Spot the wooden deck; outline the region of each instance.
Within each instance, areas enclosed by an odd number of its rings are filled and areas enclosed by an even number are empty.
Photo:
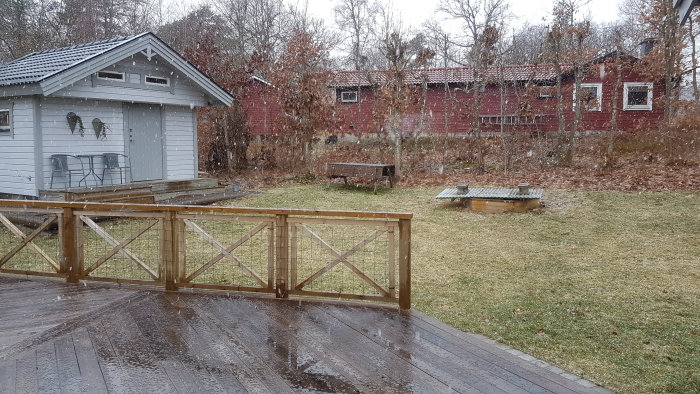
[[[389,308],[309,301],[296,301],[217,294],[174,293],[91,284],[69,285],[56,281],[41,279],[28,280],[0,274],[0,393],[49,392],[274,392],[430,392],[541,393],[590,393],[607,391],[510,350],[478,336],[460,332],[415,311],[403,314]]]
[[[197,179],[140,181],[122,184],[82,187],[77,187],[66,189],[39,190],[39,199],[47,201],[128,203],[137,204],[144,203],[151,204],[155,203],[162,204],[206,204],[227,199],[236,198],[246,194],[220,185],[218,180],[210,178],[195,178]]]

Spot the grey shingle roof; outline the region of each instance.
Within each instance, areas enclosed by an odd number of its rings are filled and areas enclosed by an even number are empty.
[[[66,70],[74,66],[126,43],[140,36],[136,35],[128,37],[123,37],[102,41],[32,53],[5,64],[0,65],[0,86],[18,85],[39,82],[55,74]]]
[[[555,79],[557,75],[553,64],[540,64],[538,65],[508,65],[503,67],[491,66],[487,68],[485,77],[487,81],[495,81],[500,80],[501,75],[505,81],[520,81],[535,80],[545,81]],[[449,83],[467,83],[476,81],[475,69],[471,67],[458,67],[443,69],[415,69],[407,70],[405,80],[407,84],[421,84],[424,77],[428,83],[444,83],[445,79]],[[387,72],[379,70],[371,71],[340,71],[335,74],[331,86],[340,87],[365,86],[385,83],[387,78]],[[570,66],[562,66],[566,69]]]

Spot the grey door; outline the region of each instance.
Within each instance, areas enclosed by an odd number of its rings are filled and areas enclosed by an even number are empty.
[[[128,108],[128,127],[127,134],[129,147],[128,151],[131,163],[133,181],[154,180],[158,180],[163,179],[163,135],[161,113],[161,108],[159,105],[137,104],[131,104]]]

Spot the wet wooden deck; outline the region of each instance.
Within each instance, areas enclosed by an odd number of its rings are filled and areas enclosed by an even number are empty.
[[[481,337],[461,332],[417,312],[402,316],[395,310],[368,306],[208,294],[172,293],[89,284],[76,286],[48,280],[28,280],[0,275],[0,392],[88,392],[92,393],[109,392],[382,392],[589,393],[606,391],[513,351],[509,351]]]

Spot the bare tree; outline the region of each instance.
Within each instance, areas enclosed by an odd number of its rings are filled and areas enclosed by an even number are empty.
[[[535,64],[540,63],[544,54],[545,48],[544,44],[546,40],[548,30],[547,26],[539,24],[533,25],[525,24],[517,30],[513,32],[509,48],[503,54],[503,60],[505,64]]]
[[[266,68],[280,55],[283,46],[290,34],[289,22],[290,18],[289,10],[281,0],[214,0],[213,5],[214,9],[222,18],[224,25],[224,33],[227,47],[243,62],[252,57],[256,58],[257,72],[264,76],[270,71]]]
[[[678,11],[673,5],[673,0],[625,0],[624,4],[625,8],[620,9],[624,19],[635,20],[635,28],[641,38],[653,38],[655,42],[653,49],[645,58],[640,71],[648,75],[652,78],[664,80],[664,92],[662,100],[664,107],[664,117],[663,128],[667,127],[671,117],[671,102],[676,97],[678,92],[676,88],[678,80],[683,70],[683,62],[682,51],[684,44],[683,40],[687,37],[684,27],[678,25]]]
[[[384,58],[386,72],[385,80],[378,90],[378,101],[383,104],[376,107],[381,113],[376,114],[382,128],[394,142],[394,159],[397,177],[402,176],[402,159],[403,143],[408,134],[406,118],[408,107],[414,96],[414,89],[406,83],[412,68],[421,66],[419,56],[425,47],[423,35],[413,35],[411,31],[404,27],[400,19],[395,17],[389,9],[383,8],[380,13],[382,20],[378,34],[379,42],[378,47]]]
[[[438,9],[449,17],[461,22],[467,34],[466,39],[455,44],[468,50],[469,63],[474,69],[474,82],[473,87],[474,101],[472,109],[472,129],[476,138],[477,158],[477,169],[480,173],[485,171],[485,153],[480,118],[481,109],[483,102],[483,94],[488,81],[486,73],[488,66],[494,63],[496,56],[496,45],[503,29],[508,9],[508,4],[506,0],[441,0]]]
[[[368,47],[375,32],[376,17],[379,6],[376,0],[338,0],[334,8],[335,20],[340,31],[344,33],[342,38],[345,43],[346,50],[348,54],[347,61],[356,70],[365,69],[368,65],[369,58],[367,54]]]
[[[443,122],[441,144],[435,144],[436,138],[430,139],[434,144],[434,150],[439,153],[439,169],[438,171],[441,175],[444,171],[449,140],[449,129],[450,123],[453,113],[454,104],[448,76],[448,68],[451,64],[454,57],[452,39],[450,34],[444,30],[440,24],[435,22],[427,22],[422,26],[428,39],[428,45],[433,48],[443,72],[443,80],[441,81],[443,85]]]
[[[700,90],[698,84],[697,72],[698,68],[697,49],[697,40],[700,33],[700,29],[698,29],[698,24],[700,24],[700,13],[695,9],[688,20],[688,39],[690,46],[690,53],[691,67],[690,71],[691,75],[691,83],[693,94],[693,98],[695,102],[700,102]]]
[[[589,102],[593,97],[583,92],[581,88],[581,82],[586,71],[585,62],[591,53],[584,44],[585,39],[590,35],[590,21],[577,21],[576,16],[580,8],[590,0],[557,0],[554,5],[553,12],[553,19],[547,39],[548,48],[547,57],[553,64],[556,75],[556,82],[558,130],[554,152],[555,164],[567,166],[572,164],[575,144],[575,135],[580,125],[581,120],[582,102]],[[572,124],[568,127],[566,120],[562,83],[564,71],[562,63],[570,63],[573,71],[574,79],[574,119]],[[600,100],[596,96],[596,101]]]

